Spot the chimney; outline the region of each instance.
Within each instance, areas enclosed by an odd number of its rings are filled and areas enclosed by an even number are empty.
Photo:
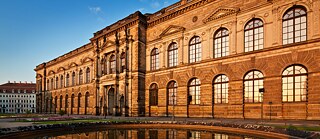
[[[16,83],[16,81],[13,82]]]
[[[10,81],[7,82],[10,83]]]
[[[21,84],[21,80],[19,83]]]
[[[25,84],[27,84],[27,81],[25,81]]]

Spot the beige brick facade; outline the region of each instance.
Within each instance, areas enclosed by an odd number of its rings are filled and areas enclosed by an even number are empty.
[[[36,67],[37,77],[39,106],[41,107],[37,112],[57,112],[60,108],[60,99],[62,95],[62,109],[74,114],[99,114],[137,116],[165,116],[196,117],[274,119],[297,119],[320,120],[320,59],[320,0],[242,0],[238,1],[224,0],[220,1],[206,0],[194,0],[190,1],[182,0],[153,14],[142,14],[137,12],[95,33],[90,43],[55,59]],[[297,7],[305,9],[306,29],[306,39],[302,37],[303,31],[294,34],[296,42],[286,44],[283,26],[285,21],[284,16],[291,9]],[[288,77],[282,74],[291,66],[301,66],[307,71],[303,75],[307,81],[300,86],[301,93],[295,89],[292,101],[285,101],[284,88],[286,84],[282,81]],[[248,103],[245,98],[247,88],[244,84],[244,79],[252,70],[262,72],[263,87],[255,88],[263,95],[262,102]],[[249,23],[256,19],[262,22],[262,34],[261,48],[246,53],[246,28]],[[214,102],[214,87],[213,83],[217,76],[222,74],[228,77],[227,98],[228,102],[220,104]],[[215,34],[222,28],[228,29],[228,55],[216,58],[215,49]],[[48,88],[47,82],[57,78],[60,85],[60,76],[66,77],[70,73],[70,85],[72,72],[75,72],[76,84],[69,86],[59,87]],[[199,99],[196,105],[189,104],[188,100],[190,91],[189,82],[196,77],[200,82]],[[191,41],[195,36],[199,36],[201,56],[198,62],[189,62],[191,57],[190,48]],[[177,65],[169,68],[169,45],[176,42],[177,48]],[[175,81],[177,85],[176,90],[176,105],[169,105],[168,85],[169,81]],[[157,104],[151,106],[150,87],[153,83],[157,85]],[[90,68],[90,82],[79,84],[79,73],[81,69],[85,78],[87,68]],[[152,70],[151,51],[158,49],[158,67]],[[299,30],[304,25],[294,26],[294,29]],[[125,71],[122,67],[122,57],[125,61]],[[45,105],[51,105],[50,110],[45,110]],[[109,61],[114,55],[116,63]],[[117,71],[112,72],[112,63]],[[292,83],[294,89],[299,84]],[[45,102],[46,98],[53,101]],[[191,97],[192,102],[197,98]],[[81,97],[77,98],[81,92]]]

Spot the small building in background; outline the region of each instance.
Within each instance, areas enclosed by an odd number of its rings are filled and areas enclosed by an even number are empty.
[[[9,81],[10,82],[0,85],[0,113],[28,113],[28,111],[32,113],[36,113],[36,91],[35,93],[36,88],[36,84],[31,82],[30,83],[26,82],[22,83],[23,82],[16,83],[18,82],[13,82],[13,83]]]

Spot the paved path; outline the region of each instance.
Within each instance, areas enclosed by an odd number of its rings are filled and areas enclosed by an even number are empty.
[[[278,126],[287,125],[302,126],[315,127],[319,127],[320,129],[320,121],[316,121],[296,120],[266,120],[238,119],[223,119],[203,118],[181,118],[175,117],[177,118],[174,118],[175,121],[186,121],[207,122],[217,122],[235,124],[250,124],[271,125]],[[108,116],[104,117],[104,116],[83,115],[82,115],[70,115],[70,117],[81,118],[90,118],[109,119],[130,120],[137,120],[156,121],[173,121],[172,117],[112,117]],[[0,119],[0,128],[7,128],[23,126],[31,126],[33,122],[16,122],[14,121],[20,118],[6,118],[4,119]],[[54,116],[59,116],[57,115],[51,115]]]

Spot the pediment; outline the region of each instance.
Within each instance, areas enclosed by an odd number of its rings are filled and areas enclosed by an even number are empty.
[[[51,69],[48,73],[48,75],[52,75],[56,73],[52,70]]]
[[[173,25],[171,25],[163,31],[159,36],[160,37],[161,37],[172,34],[183,31],[186,29],[184,27]]]
[[[58,73],[60,71],[64,71],[66,69],[63,67],[59,67],[58,69]]]
[[[88,57],[85,57],[84,60],[83,58],[81,62],[84,63],[93,61],[94,60]]]
[[[78,66],[79,65],[74,62],[73,62],[69,65],[69,69],[70,68]]]
[[[230,15],[238,13],[241,10],[238,8],[225,7],[221,7],[215,10],[204,19],[203,22],[206,23],[210,21],[222,18],[227,16]]]

